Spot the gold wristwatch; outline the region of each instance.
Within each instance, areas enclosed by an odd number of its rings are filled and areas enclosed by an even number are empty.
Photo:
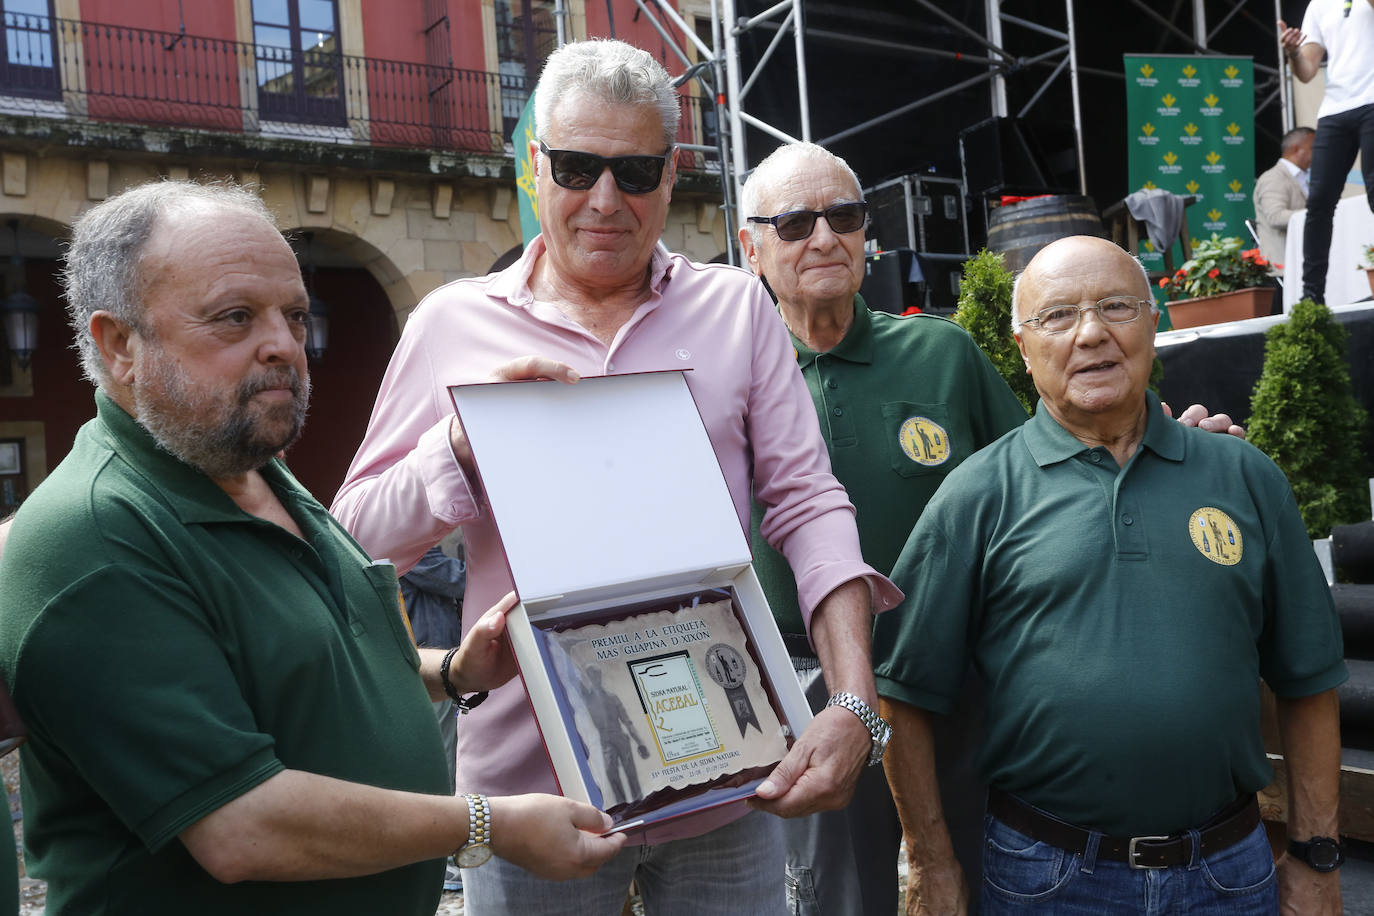
[[[483,865],[491,858],[490,833],[491,818],[490,803],[485,795],[467,794],[465,798],[467,802],[469,814],[469,841],[453,853],[458,865],[463,868],[473,868]]]

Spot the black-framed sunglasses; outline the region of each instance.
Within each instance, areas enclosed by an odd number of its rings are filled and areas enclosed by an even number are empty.
[[[770,217],[750,216],[747,221],[755,223],[767,223],[773,225],[780,239],[786,241],[804,240],[812,234],[818,218],[824,217],[834,233],[845,234],[861,229],[865,225],[867,213],[867,203],[863,201],[836,204],[822,211],[808,210],[796,210]]]
[[[673,149],[670,145],[663,155],[634,155],[607,157],[576,150],[551,149],[541,140],[538,148],[549,159],[553,181],[560,187],[576,191],[588,191],[596,184],[604,170],[609,168],[616,185],[623,192],[634,195],[648,194],[658,188],[666,168],[667,160]]]

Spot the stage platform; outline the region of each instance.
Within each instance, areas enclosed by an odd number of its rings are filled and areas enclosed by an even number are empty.
[[[1251,394],[1263,368],[1265,332],[1271,327],[1288,319],[1282,315],[1159,333],[1156,340],[1156,348],[1165,369],[1160,388],[1161,397],[1178,411],[1193,403],[1201,403],[1214,412],[1225,412],[1243,426],[1249,418]],[[1349,347],[1351,379],[1356,397],[1374,417],[1374,302],[1360,302],[1351,305],[1333,306],[1331,311],[1350,333]]]

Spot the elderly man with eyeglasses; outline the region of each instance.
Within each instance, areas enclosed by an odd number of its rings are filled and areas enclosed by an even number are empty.
[[[946,319],[924,315],[901,317],[870,309],[860,294],[866,209],[857,176],[844,160],[813,143],[790,143],[778,148],[755,167],[740,199],[748,223],[739,236],[750,265],[772,288],[818,414],[835,472],[856,506],[864,558],[882,570],[891,569],[917,518],[946,476],[967,457],[1025,421],[1025,411],[991,364],[962,329]],[[797,913],[830,915],[892,912],[897,907],[893,864],[904,832],[910,869],[904,908],[913,915],[964,905],[964,877],[975,887],[979,882],[985,790],[974,768],[982,715],[979,683],[971,677],[957,707],[935,721],[934,744],[903,724],[916,713],[878,672],[881,713],[894,725],[882,772],[865,773],[849,807],[787,822],[789,898]],[[795,585],[788,563],[759,535],[763,507],[755,505],[753,531],[755,564],[806,694],[816,709],[828,701],[823,671],[800,626]],[[1242,432],[1224,415],[1211,417],[1197,404],[1184,413],[1182,422],[1218,432]],[[938,796],[912,777],[933,752],[940,785]],[[950,862],[950,842],[960,867]]]
[[[890,570],[916,519],[947,475],[971,454],[1025,421],[1027,414],[998,373],[961,327],[946,319],[925,315],[902,317],[870,309],[858,292],[863,279],[866,211],[857,177],[844,160],[811,143],[793,143],[778,148],[758,165],[744,187],[741,202],[748,223],[738,234],[750,265],[773,289],[828,445],[834,470],[856,507],[864,558],[880,570]],[[946,899],[960,889],[958,870],[939,875],[921,864],[932,857],[923,847],[946,833],[925,829],[944,814],[963,870],[976,881],[982,840],[983,789],[972,772],[978,722],[976,697],[939,720],[938,752],[943,804],[918,808],[917,802],[940,801],[908,787],[909,757],[931,751],[929,744],[913,746],[903,704],[880,697],[881,710],[894,729],[886,760],[893,789],[877,768],[864,773],[849,807],[787,822],[787,889],[798,913],[832,916],[896,912],[895,867],[903,832],[893,794],[897,794],[910,843],[908,912],[916,913],[921,899]],[[823,666],[805,637],[791,568],[760,534],[763,506],[755,506],[754,562],[812,708],[828,702]]]
[[[1339,914],[1337,822],[1339,743],[1336,686],[1346,679],[1339,622],[1285,477],[1265,455],[1236,437],[1200,433],[1168,420],[1148,386],[1158,316],[1140,263],[1106,240],[1077,236],[1054,242],[1035,257],[1015,286],[1013,330],[1041,398],[1032,420],[960,465],[930,503],[902,551],[892,577],[909,592],[901,608],[876,624],[876,668],[910,705],[938,713],[950,708],[970,658],[985,680],[987,717],[980,767],[990,787],[982,885],[983,912],[1207,912]],[[1290,786],[1289,854],[1275,867],[1254,797],[1273,777],[1260,736],[1260,678],[1275,691]]]
[[[405,568],[454,526],[463,526],[469,566],[467,609],[512,587],[496,529],[474,473],[471,451],[452,413],[446,387],[472,381],[547,378],[571,384],[586,376],[684,368],[743,526],[748,523],[751,494],[768,507],[761,527],[797,572],[803,620],[824,664],[837,704],[820,712],[757,791],[756,808],[787,817],[845,805],[865,762],[882,750],[869,648],[872,612],[892,606],[901,595],[861,557],[852,506],[834,476],[788,338],[761,286],[747,272],[726,266],[697,264],[667,251],[660,242],[672,189],[679,101],[665,70],[644,52],[614,40],[570,43],[550,56],[537,89],[535,165],[541,232],[513,267],[492,276],[455,281],[431,294],[410,316],[383,382],[369,427],[332,510],[368,550]],[[667,822],[638,837],[594,876],[569,886],[552,884],[498,861],[464,872],[466,905],[471,913],[618,914],[633,877],[650,914],[776,914],[784,911],[782,836],[778,819],[734,805]],[[554,779],[523,689],[517,684],[499,689],[459,726],[459,791],[502,794],[510,787],[555,789]],[[577,538],[591,520],[551,512],[549,520]],[[556,461],[560,443],[542,442],[532,429],[529,441]]]

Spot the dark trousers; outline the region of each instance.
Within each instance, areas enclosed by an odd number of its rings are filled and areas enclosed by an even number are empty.
[[[1374,211],[1374,104],[1322,118],[1318,121],[1309,176],[1309,188],[1303,245],[1303,295],[1320,303],[1324,301],[1334,213],[1348,174],[1358,153],[1362,155],[1362,170],[1370,207]]]

